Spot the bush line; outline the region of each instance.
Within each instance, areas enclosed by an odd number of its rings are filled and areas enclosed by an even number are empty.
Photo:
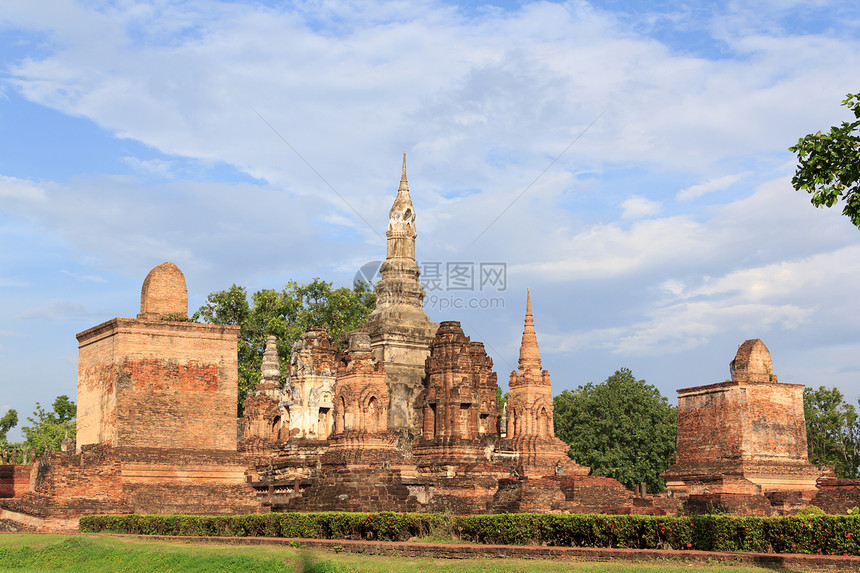
[[[660,549],[776,553],[799,553],[833,555],[860,555],[860,515],[823,515],[788,517],[741,517],[728,515],[666,516],[572,514],[503,514],[460,516],[437,514],[383,512],[375,513],[324,512],[320,513],[281,513],[223,516],[168,515],[105,515],[85,516],[80,519],[80,531],[160,535],[199,536],[266,536],[270,537],[404,541],[417,539],[427,535],[482,544],[537,545],[642,549]]]

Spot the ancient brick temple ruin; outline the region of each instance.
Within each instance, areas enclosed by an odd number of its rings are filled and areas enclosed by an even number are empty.
[[[4,452],[0,472],[0,522],[41,529],[74,528],[77,516],[93,513],[185,513],[210,514],[324,510],[484,512],[558,512],[667,513],[718,508],[744,514],[789,514],[811,502],[836,513],[860,503],[860,482],[836,480],[808,463],[801,385],[778,383],[767,349],[760,340],[745,341],[731,365],[731,381],[680,390],[677,462],[664,473],[669,489],[656,496],[630,492],[614,479],[589,475],[589,470],[567,457],[568,446],[555,437],[550,375],[542,366],[528,292],[517,370],[510,375],[507,407],[500,409],[497,376],[482,343],[469,339],[457,321],[431,322],[423,310],[424,295],[415,258],[416,216],[406,181],[405,156],[401,180],[389,217],[386,258],[376,288],[377,306],[364,325],[334,341],[322,327],[312,327],[294,343],[288,372],[281,372],[273,335],[266,342],[259,386],[245,399],[242,419],[236,420],[238,327],[188,322],[186,279],[172,262],[156,266],[145,279],[137,318],[116,318],[79,334],[78,439],[60,452],[26,452],[23,464]]]
[[[678,390],[678,429],[676,463],[663,473],[670,492],[686,501],[690,510],[707,511],[716,508],[738,514],[759,515],[792,513],[811,503],[834,509],[843,501],[857,505],[858,481],[826,479],[825,472],[809,464],[803,403],[803,385],[779,383],[774,372],[770,353],[761,340],[753,339],[742,343],[730,365],[731,381]]]
[[[0,517],[35,528],[75,528],[78,516],[96,513],[191,513],[224,514],[262,511],[245,482],[246,459],[238,453],[234,402],[237,398],[237,327],[191,323],[187,317],[187,293],[184,275],[173,263],[165,263],[154,268],[144,281],[138,318],[116,318],[78,334],[79,349],[77,445],[60,452],[44,452],[28,467],[26,492],[0,500]]]
[[[549,373],[542,372],[529,295],[518,372],[512,372],[507,424],[502,424],[497,377],[483,344],[467,337],[458,322],[432,323],[423,310],[424,293],[415,259],[416,217],[407,182],[405,159],[399,188],[389,215],[386,259],[380,269],[382,278],[376,286],[377,306],[364,325],[342,337],[340,353],[324,329],[311,329],[295,343],[290,372],[279,386],[273,338],[267,343],[261,386],[244,402],[244,436],[238,448],[252,459],[251,482],[266,506],[276,510],[398,510],[476,512],[531,510],[550,511],[606,510],[631,505],[632,494],[613,479],[592,477],[567,456],[568,446],[555,437]]]

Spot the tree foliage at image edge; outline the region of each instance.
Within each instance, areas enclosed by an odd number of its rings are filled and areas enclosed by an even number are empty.
[[[843,215],[849,217],[853,225],[860,230],[860,94],[848,94],[841,104],[853,112],[856,121],[843,123],[839,126],[832,126],[828,133],[819,132],[805,136],[788,150],[797,155],[799,163],[795,174],[792,179],[792,186],[797,190],[804,190],[812,195],[811,202],[818,207],[831,207],[841,200],[844,201]]]
[[[860,476],[860,417],[854,406],[844,401],[842,393],[836,388],[827,388],[823,386],[816,389],[808,388],[803,389],[804,409],[806,423],[809,461],[815,465],[834,465],[836,477],[843,479],[854,479]]]

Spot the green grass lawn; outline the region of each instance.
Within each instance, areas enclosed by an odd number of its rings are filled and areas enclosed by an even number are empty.
[[[1,534],[0,539],[0,571],[43,572],[97,572],[102,573],[144,571],[155,573],[168,572],[243,572],[363,573],[368,572],[407,573],[481,573],[500,572],[504,573],[607,572],[680,573],[707,572],[760,573],[773,570],[748,567],[710,566],[679,564],[649,564],[510,559],[474,559],[456,560],[424,558],[390,557],[305,550],[286,546],[244,546],[122,538],[96,534],[73,535]]]

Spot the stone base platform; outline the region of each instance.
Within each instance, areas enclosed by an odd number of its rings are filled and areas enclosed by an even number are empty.
[[[84,515],[137,513],[160,514],[180,513],[193,514],[219,514],[258,513],[267,511],[256,498],[254,489],[245,483],[246,461],[240,454],[225,451],[118,447],[101,444],[83,447],[81,452],[52,452],[37,459],[34,464],[31,490],[17,497],[0,500],[0,509],[42,520],[72,520]]]
[[[641,513],[633,510],[633,492],[627,491],[620,482],[611,478],[595,476],[547,476],[540,478],[532,478],[500,480],[498,491],[493,501],[492,513],[516,512],[602,513]]]
[[[827,479],[822,479],[819,483],[819,490],[815,497],[811,503],[819,507],[828,513],[837,514],[844,514],[849,510],[860,507],[860,479],[840,479],[831,478]]]

